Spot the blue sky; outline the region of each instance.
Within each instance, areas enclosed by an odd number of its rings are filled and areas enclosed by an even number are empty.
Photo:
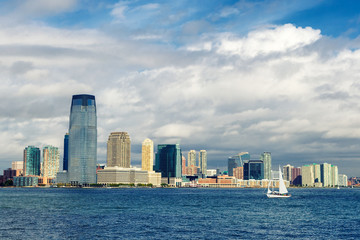
[[[185,1],[106,1],[72,0],[53,1],[41,0],[0,0],[0,99],[3,103],[0,109],[0,169],[9,168],[11,161],[22,160],[22,152],[26,145],[44,146],[50,143],[62,149],[62,137],[67,131],[71,94],[88,93],[96,95],[98,110],[98,160],[105,163],[107,138],[112,131],[128,131],[132,141],[132,165],[140,165],[141,142],[148,137],[158,144],[179,142],[186,157],[188,150],[208,150],[209,167],[226,167],[228,156],[248,150],[255,160],[264,151],[272,152],[274,166],[289,164],[299,166],[309,163],[329,162],[339,166],[339,172],[352,176],[359,175],[360,166],[358,140],[360,136],[359,110],[360,70],[359,32],[360,6],[358,1]]]

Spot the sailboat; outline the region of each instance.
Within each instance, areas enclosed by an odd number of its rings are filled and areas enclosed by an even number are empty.
[[[278,191],[274,191],[270,189],[271,181],[270,181],[268,186],[267,197],[270,198],[287,198],[291,197],[291,194],[289,194],[286,187],[283,179],[281,170],[279,165],[279,189]]]

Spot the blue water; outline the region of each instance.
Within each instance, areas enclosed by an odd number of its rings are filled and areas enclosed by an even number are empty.
[[[360,239],[360,189],[289,189],[294,197],[287,199],[268,199],[264,194],[264,189],[138,189],[133,188],[119,189],[71,189],[17,188],[0,188],[0,239]]]

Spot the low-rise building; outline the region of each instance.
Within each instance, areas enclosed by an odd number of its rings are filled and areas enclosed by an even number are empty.
[[[31,186],[34,187],[38,186],[38,182],[39,178],[38,176],[16,176],[18,177],[13,177],[14,186],[19,187],[27,187]]]

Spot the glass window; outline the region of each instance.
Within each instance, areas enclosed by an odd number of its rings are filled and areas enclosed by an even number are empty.
[[[92,99],[88,99],[88,106],[93,106],[94,104],[94,100]]]
[[[73,105],[82,105],[82,99],[73,99]]]

